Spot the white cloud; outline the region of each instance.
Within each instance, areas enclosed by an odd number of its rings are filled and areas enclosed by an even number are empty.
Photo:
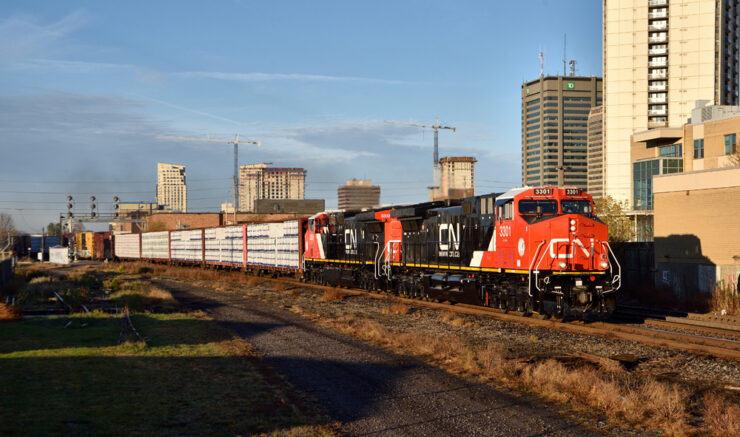
[[[59,20],[48,24],[41,24],[35,19],[27,15],[18,14],[11,16],[0,22],[0,58],[5,62],[27,58],[42,57],[59,50],[63,40],[67,39],[69,35],[83,26],[87,21],[86,14],[80,10],[67,15]]]
[[[251,82],[280,81],[302,81],[325,82],[350,82],[394,85],[399,85],[409,83],[403,81],[361,77],[321,75],[296,73],[264,73],[260,72],[244,73],[212,72],[196,71],[172,73],[175,76],[186,78],[205,79],[211,79],[228,81]]]

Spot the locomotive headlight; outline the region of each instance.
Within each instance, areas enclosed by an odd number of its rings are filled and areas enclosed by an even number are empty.
[[[560,263],[559,261],[559,266],[561,269],[565,269],[567,266],[566,262],[562,261]]]
[[[576,228],[575,226],[571,226],[570,229],[571,232],[575,232]]]
[[[600,264],[601,268],[603,269],[607,269],[609,265],[606,261],[602,261]]]
[[[571,226],[574,226],[576,223],[575,219],[571,219],[570,222]]]

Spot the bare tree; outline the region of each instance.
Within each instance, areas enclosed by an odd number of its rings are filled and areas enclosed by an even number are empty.
[[[6,213],[0,213],[0,252],[8,250],[12,244],[13,240],[17,232],[13,223],[12,217]]]
[[[609,196],[596,200],[594,204],[595,213],[602,221],[608,225],[608,237],[610,242],[619,243],[630,241],[634,238],[634,233],[630,218],[626,215],[627,205],[626,201],[619,201]]]

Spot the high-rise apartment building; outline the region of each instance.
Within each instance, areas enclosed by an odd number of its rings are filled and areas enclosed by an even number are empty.
[[[432,201],[454,199],[460,199],[475,195],[475,163],[478,161],[472,157],[444,157],[439,160],[440,168],[440,186],[431,189],[429,199]]]
[[[259,164],[242,165],[240,169],[239,190],[239,211],[249,212],[254,211],[256,199],[305,199],[305,181],[306,171],[302,168],[271,168],[263,163]]]
[[[157,170],[158,177],[157,186],[157,205],[161,208],[165,210],[177,212],[187,212],[187,197],[186,174],[185,166],[181,165],[165,163],[157,163]]]
[[[597,77],[565,76],[545,76],[523,84],[521,92],[522,100],[522,184],[528,186],[561,184],[587,189],[587,136],[589,111],[592,107],[602,105],[602,79]],[[559,171],[562,171],[562,180],[559,180]]]
[[[588,163],[587,172],[588,176],[587,183],[587,192],[597,199],[603,197],[604,193],[604,180],[603,125],[603,106],[597,106],[590,109],[588,117],[587,140],[587,157]]]
[[[655,128],[680,127],[687,121],[696,100],[708,100],[720,105],[737,105],[739,84],[738,38],[739,33],[737,0],[605,0],[603,6],[603,56],[604,90],[605,192],[618,199],[630,201],[631,183],[630,138],[632,134]]]
[[[362,180],[352,179],[346,181],[346,185],[338,187],[338,208],[344,210],[360,210],[364,208],[370,208],[380,203],[380,187],[372,185],[371,180]]]

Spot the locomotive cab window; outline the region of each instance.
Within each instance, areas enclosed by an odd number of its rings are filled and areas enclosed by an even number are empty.
[[[561,200],[561,206],[563,214],[571,214],[592,215],[592,206],[590,200]]]
[[[553,215],[557,214],[557,202],[554,200],[521,200],[518,207],[519,213],[525,215],[533,214],[542,215]]]
[[[497,208],[497,218],[500,220],[513,220],[513,200],[510,200],[502,204],[499,204]]]

